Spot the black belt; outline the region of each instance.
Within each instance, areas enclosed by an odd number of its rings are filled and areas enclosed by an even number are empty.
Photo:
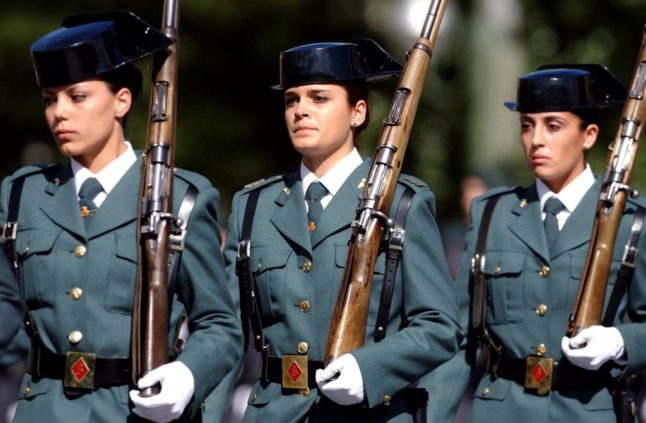
[[[576,366],[566,361],[554,361],[551,388],[556,390],[586,387],[599,387],[597,388],[609,387],[614,380],[608,371],[603,368],[595,371],[587,370]],[[519,384],[524,386],[526,375],[526,359],[503,355],[498,366],[496,376],[504,379],[511,380]]]
[[[34,376],[53,379],[65,380],[68,372],[73,371],[80,379],[86,369],[83,366],[93,367],[93,373],[92,388],[104,387],[129,384],[130,378],[130,358],[102,358],[96,357],[90,365],[89,360],[79,361],[88,353],[80,353],[72,352],[67,355],[54,353],[43,347],[38,346],[31,349],[27,366],[27,372]],[[69,355],[74,353],[74,357]]]
[[[281,357],[269,356],[266,364],[266,380],[273,383],[282,384],[282,361]],[[316,386],[315,371],[324,368],[324,364],[322,361],[312,360],[307,360],[308,366],[308,387],[312,388]]]

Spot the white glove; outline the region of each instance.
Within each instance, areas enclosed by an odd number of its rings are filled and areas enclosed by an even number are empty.
[[[317,384],[321,392],[331,400],[341,405],[349,405],[361,403],[364,399],[363,380],[359,366],[355,358],[350,354],[343,354],[323,369],[317,370],[315,375]]]
[[[188,367],[181,362],[176,361],[161,366],[151,371],[138,381],[138,388],[143,389],[161,383],[161,389],[158,394],[148,397],[141,397],[138,390],[130,390],[130,398],[135,406],[132,411],[140,416],[158,423],[165,423],[179,418],[194,394],[194,378]]]
[[[590,370],[596,370],[609,360],[621,361],[624,355],[624,341],[619,331],[614,327],[605,327],[597,325],[584,329],[573,338],[563,337],[561,346],[563,354],[567,357],[572,364]]]

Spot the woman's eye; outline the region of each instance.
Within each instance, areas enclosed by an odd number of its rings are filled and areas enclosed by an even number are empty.
[[[74,102],[80,102],[86,99],[86,95],[84,94],[73,94],[71,97]]]

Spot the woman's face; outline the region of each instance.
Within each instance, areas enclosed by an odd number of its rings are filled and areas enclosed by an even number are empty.
[[[349,103],[347,91],[343,86],[332,84],[315,84],[294,87],[288,89],[284,92],[286,125],[293,147],[303,156],[303,160],[306,166],[320,177],[339,160],[349,154],[354,146],[354,142],[352,128],[361,125],[365,119],[367,105],[364,100],[359,100],[354,106]]]
[[[527,162],[534,175],[543,181],[554,192],[558,192],[581,173],[585,168],[585,150],[590,149],[595,142],[599,129],[596,124],[590,124],[585,129],[581,129],[581,118],[570,112],[543,112],[541,113],[525,113],[520,115],[521,141]]]
[[[132,100],[130,92],[127,88],[123,88],[114,93],[104,81],[96,80],[89,80],[63,86],[43,89],[42,93],[45,106],[45,117],[50,130],[62,154],[73,157],[86,167],[93,171],[99,170],[119,155],[124,147],[124,136],[121,124],[122,118],[126,115],[130,108]]]

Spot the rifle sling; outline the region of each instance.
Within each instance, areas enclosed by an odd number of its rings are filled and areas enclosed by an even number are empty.
[[[16,244],[18,229],[18,214],[22,190],[25,182],[24,176],[14,180],[11,185],[9,200],[7,207],[7,220],[3,228],[3,234],[5,251],[13,269],[14,275],[20,291],[20,270],[18,256],[16,249]],[[28,308],[25,307],[25,313],[23,320],[26,331],[35,346],[40,345],[40,341],[37,329]]]
[[[624,295],[630,287],[633,277],[635,264],[639,251],[637,246],[646,213],[646,209],[642,207],[638,207],[634,217],[628,242],[625,246],[625,253],[620,267],[617,273],[616,282],[602,321],[603,326],[612,326],[614,320],[621,300]]]
[[[404,226],[409,209],[415,192],[411,188],[406,187],[400,200],[388,241],[386,257],[386,264],[380,300],[376,320],[374,334],[373,338],[375,342],[379,342],[385,337],[388,318],[392,300],[392,296],[394,289],[395,279],[399,263],[401,259],[404,242]]]
[[[494,359],[493,363],[490,362],[490,372],[495,375],[501,354],[502,347],[495,342],[490,335],[486,327],[486,278],[484,272],[486,247],[488,232],[494,208],[500,196],[493,196],[486,204],[483,213],[476,242],[474,257],[472,258],[471,275],[471,287],[472,291],[471,300],[471,326],[474,330],[478,339],[486,345],[488,350],[492,355]]]
[[[244,338],[246,344],[249,334],[249,324],[254,337],[254,347],[256,351],[261,352],[267,356],[262,358],[266,364],[270,346],[265,344],[264,336],[262,332],[262,322],[260,304],[259,298],[256,292],[255,276],[251,268],[250,257],[250,253],[251,233],[254,215],[261,190],[257,189],[250,192],[247,202],[244,214],[236,268],[239,281],[241,318],[243,325]]]

